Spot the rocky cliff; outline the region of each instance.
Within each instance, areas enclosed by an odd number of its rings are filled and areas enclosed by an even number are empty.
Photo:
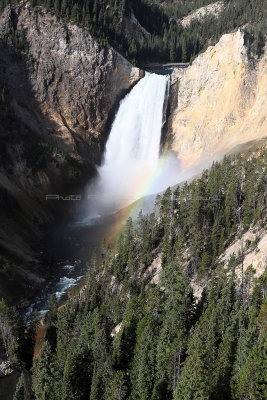
[[[218,158],[238,145],[267,135],[267,122],[266,118],[267,98],[267,53],[259,60],[250,58],[245,43],[244,33],[240,30],[234,33],[223,35],[217,45],[208,48],[206,52],[197,57],[188,69],[176,69],[172,75],[172,91],[175,103],[169,124],[169,132],[171,136],[171,148],[175,151],[185,167],[207,164],[213,159]]]
[[[104,142],[108,132],[107,127],[110,117],[110,113],[125,91],[140,78],[140,70],[134,67],[119,54],[111,48],[102,48],[92,38],[88,32],[73,25],[67,25],[41,10],[33,9],[25,2],[15,8],[7,7],[1,17],[0,24],[0,39],[7,38],[7,42],[12,45],[11,37],[15,34],[22,33],[27,45],[27,61],[28,77],[34,97],[38,101],[43,115],[57,128],[54,133],[61,143],[66,152],[84,152],[80,145],[90,146],[95,145],[95,154],[91,154],[95,160],[99,160],[99,152],[97,147]],[[22,96],[26,96],[22,81],[22,91]],[[13,85],[18,83],[12,79]]]
[[[65,23],[46,13],[44,9],[32,9],[27,2],[21,2],[15,7],[7,6],[0,18],[0,89],[1,94],[0,107],[1,126],[0,131],[0,202],[1,206],[0,221],[0,295],[12,299],[23,296],[26,286],[28,291],[42,283],[43,269],[40,265],[38,252],[33,251],[33,242],[39,240],[43,233],[43,227],[52,222],[56,204],[45,201],[45,194],[56,193],[64,195],[75,194],[94,173],[96,164],[100,162],[103,149],[115,111],[120,99],[141,77],[142,73],[111,48],[101,48],[86,30]]]
[[[197,21],[201,21],[202,20],[208,16],[212,15],[216,17],[218,17],[224,6],[224,3],[220,1],[204,6],[192,12],[187,16],[183,18],[179,21],[184,28],[189,26],[191,22],[197,20]]]

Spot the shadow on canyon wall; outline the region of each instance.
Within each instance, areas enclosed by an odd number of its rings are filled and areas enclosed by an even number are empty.
[[[86,153],[88,159],[80,157],[82,162],[75,159],[75,154],[68,155],[64,151],[64,137],[59,136],[56,122],[43,115],[39,102],[35,98],[31,83],[28,78],[28,72],[25,60],[21,59],[14,49],[1,42],[0,47],[0,86],[1,90],[0,111],[1,124],[0,131],[0,202],[1,206],[0,215],[0,296],[14,302],[18,299],[36,291],[52,271],[50,271],[51,262],[40,255],[40,241],[52,222],[67,215],[72,211],[71,202],[46,201],[46,194],[59,194],[63,196],[80,191],[83,186],[95,174],[95,168],[86,151],[85,143],[72,131],[76,146],[76,154]]]

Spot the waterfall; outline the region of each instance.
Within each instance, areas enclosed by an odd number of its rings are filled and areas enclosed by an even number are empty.
[[[91,213],[96,214],[102,214],[102,210],[114,211],[127,204],[135,200],[145,181],[154,173],[157,168],[159,157],[161,134],[162,126],[165,121],[166,105],[166,95],[168,94],[169,82],[169,76],[163,75],[159,75],[147,72],[144,77],[139,81],[125,98],[121,102],[109,135],[102,165],[98,170],[99,175],[96,182],[90,187],[89,192],[96,200],[91,202]]]
[[[146,73],[145,77],[137,84],[121,103],[112,127],[109,138],[106,145],[106,151],[103,166],[100,171],[100,175],[105,169],[114,166],[127,166],[130,162],[138,160],[146,165],[153,170],[157,165],[161,135],[161,131],[163,120],[163,108],[165,97],[167,83],[169,79],[168,76]]]

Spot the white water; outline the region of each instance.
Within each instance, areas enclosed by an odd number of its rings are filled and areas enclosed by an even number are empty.
[[[80,273],[79,267],[81,264],[81,260],[77,260],[72,264],[74,265],[62,263],[64,264],[59,268],[65,272],[61,272],[63,276],[51,282],[45,287],[43,291],[28,308],[24,316],[25,323],[30,323],[35,309],[38,313],[39,318],[41,318],[48,312],[49,300],[50,296],[55,293],[58,301],[60,301],[62,297],[64,297],[68,291],[79,283],[83,277]],[[67,271],[67,275],[72,275],[67,277],[65,274]],[[75,270],[78,269],[77,273]]]
[[[90,198],[89,204],[88,217],[76,225],[86,225],[94,223],[94,218],[113,212],[137,199],[141,196],[149,193],[144,190],[144,185],[152,176],[156,177],[157,186],[149,190],[159,191],[158,183],[164,181],[165,188],[167,182],[166,177],[156,173],[158,166],[162,126],[165,121],[166,108],[169,85],[169,76],[147,73],[121,102],[106,145],[106,149],[102,166],[98,170],[99,175],[95,182],[89,187],[88,194]],[[78,283],[82,277],[75,273],[75,267],[79,264],[77,260],[73,265],[68,262],[62,266],[63,272],[61,277],[50,287],[45,288],[44,293],[28,309],[25,316],[25,320],[30,320],[33,310],[38,308],[40,317],[47,312],[48,298],[54,292],[59,300],[65,295],[67,291]]]
[[[147,73],[122,101],[114,121],[106,147],[103,164],[98,170],[99,176],[97,180],[89,189],[89,197],[91,196],[91,207],[89,211],[90,219],[95,218],[106,213],[115,211],[121,207],[132,202],[145,193],[140,193],[146,181],[149,180],[157,168],[159,157],[161,134],[162,127],[165,118],[166,104],[166,98],[168,93],[169,83],[169,76]]]
[[[156,167],[159,155],[159,149],[163,119],[163,108],[165,97],[167,82],[170,80],[168,76],[152,74],[146,73],[145,77],[136,85],[126,98],[122,101],[111,130],[110,136],[107,143],[104,164],[100,171],[101,178],[105,174],[106,169],[115,167],[128,166],[131,161],[138,161],[152,169]],[[122,172],[118,169],[117,172]]]

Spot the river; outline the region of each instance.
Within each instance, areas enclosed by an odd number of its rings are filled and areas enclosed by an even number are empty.
[[[59,302],[64,301],[69,290],[81,282],[86,271],[86,265],[95,252],[99,258],[101,255],[103,238],[112,242],[122,225],[123,221],[131,214],[130,204],[143,197],[161,191],[168,186],[178,182],[170,181],[169,164],[160,160],[160,148],[162,127],[165,122],[170,79],[167,71],[163,74],[146,72],[145,77],[141,79],[121,102],[113,123],[109,137],[107,142],[102,164],[98,169],[98,176],[86,187],[84,199],[79,202],[78,210],[73,220],[63,222],[57,225],[47,239],[45,244],[46,256],[53,260],[54,277],[45,287],[26,312],[25,320],[29,322],[32,317],[34,310],[38,311],[40,317],[48,311],[48,300],[52,293],[56,293]]]

